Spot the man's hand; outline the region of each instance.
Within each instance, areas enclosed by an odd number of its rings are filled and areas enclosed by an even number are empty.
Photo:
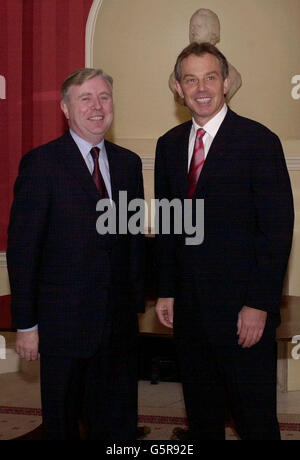
[[[240,312],[239,311],[237,326],[237,334],[239,338],[238,344],[242,346],[242,348],[249,348],[259,342],[263,334],[266,322],[267,316],[267,312],[262,310],[256,309],[250,307],[244,306]]]
[[[173,328],[173,316],[174,298],[159,298],[156,304],[156,312],[160,322],[165,326],[169,328]]]
[[[34,331],[22,332],[17,332],[16,341],[16,351],[19,355],[27,361],[36,360],[38,359],[38,342],[39,344],[38,330],[32,330]]]

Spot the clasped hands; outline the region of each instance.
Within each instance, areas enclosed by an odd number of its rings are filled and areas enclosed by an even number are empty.
[[[237,328],[238,344],[243,348],[250,348],[259,342],[263,334],[265,327],[267,316],[267,312],[265,311],[246,306],[244,306],[240,311],[238,315]],[[174,298],[159,298],[156,305],[156,312],[160,322],[165,326],[169,328],[173,328]]]

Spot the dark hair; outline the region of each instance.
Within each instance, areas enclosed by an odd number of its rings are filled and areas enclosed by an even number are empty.
[[[108,74],[104,73],[101,69],[87,68],[82,68],[76,70],[69,75],[65,80],[62,85],[61,91],[61,95],[63,100],[68,100],[68,93],[71,86],[76,85],[81,85],[86,81],[97,76],[102,77],[109,85],[112,89],[113,83],[113,79]]]
[[[206,42],[202,43],[198,43],[194,42],[185,48],[183,50],[179,55],[176,62],[174,70],[176,81],[180,82],[182,77],[181,66],[183,60],[189,56],[193,54],[197,56],[202,56],[205,54],[211,54],[215,56],[218,60],[220,64],[222,76],[224,81],[228,76],[228,63],[226,57],[219,51],[217,47],[216,47],[210,43]]]

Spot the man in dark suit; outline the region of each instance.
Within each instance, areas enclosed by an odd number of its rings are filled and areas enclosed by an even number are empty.
[[[84,406],[89,439],[134,439],[137,431],[137,313],[144,310],[143,267],[143,235],[139,234],[101,234],[95,229],[99,215],[95,208],[99,199],[113,200],[119,216],[119,191],[127,192],[127,201],[143,197],[142,163],[138,155],[103,139],[113,120],[112,78],[98,69],[81,69],[72,73],[63,83],[61,107],[68,121],[70,130],[61,137],[28,153],[22,159],[16,184],[9,228],[7,257],[12,296],[12,314],[14,327],[18,328],[16,346],[19,355],[28,360],[37,359],[39,350],[41,357],[41,388],[44,434],[45,439],[79,439],[78,418]]]
[[[283,280],[290,251],[293,227],[293,203],[290,182],[280,141],[277,136],[259,123],[239,116],[225,105],[225,95],[229,86],[228,65],[225,57],[213,45],[193,43],[182,51],[175,66],[176,89],[192,113],[193,120],[172,129],[158,140],[156,156],[155,179],[156,199],[192,199],[192,215],[195,221],[196,199],[204,199],[204,239],[201,245],[186,245],[185,235],[161,234],[157,237],[159,284],[159,297],[156,308],[159,319],[166,327],[173,327],[178,353],[191,438],[196,439],[225,439],[225,413],[228,404],[242,439],[281,439],[276,413],[276,350],[275,331],[280,322],[280,303]]]

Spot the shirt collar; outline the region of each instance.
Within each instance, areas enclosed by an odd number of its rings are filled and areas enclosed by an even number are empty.
[[[86,158],[90,152],[91,148],[95,146],[84,139],[82,138],[71,129],[70,128],[70,133],[72,137],[79,149],[82,155]],[[100,143],[96,145],[101,151],[101,152],[105,151],[104,140],[104,138]]]
[[[199,128],[203,128],[212,138],[214,138],[218,131],[220,127],[220,126],[224,119],[227,113],[228,109],[227,104],[226,106],[225,102],[221,110],[211,119],[203,126],[199,126],[194,119],[192,120],[194,129],[196,132]]]

